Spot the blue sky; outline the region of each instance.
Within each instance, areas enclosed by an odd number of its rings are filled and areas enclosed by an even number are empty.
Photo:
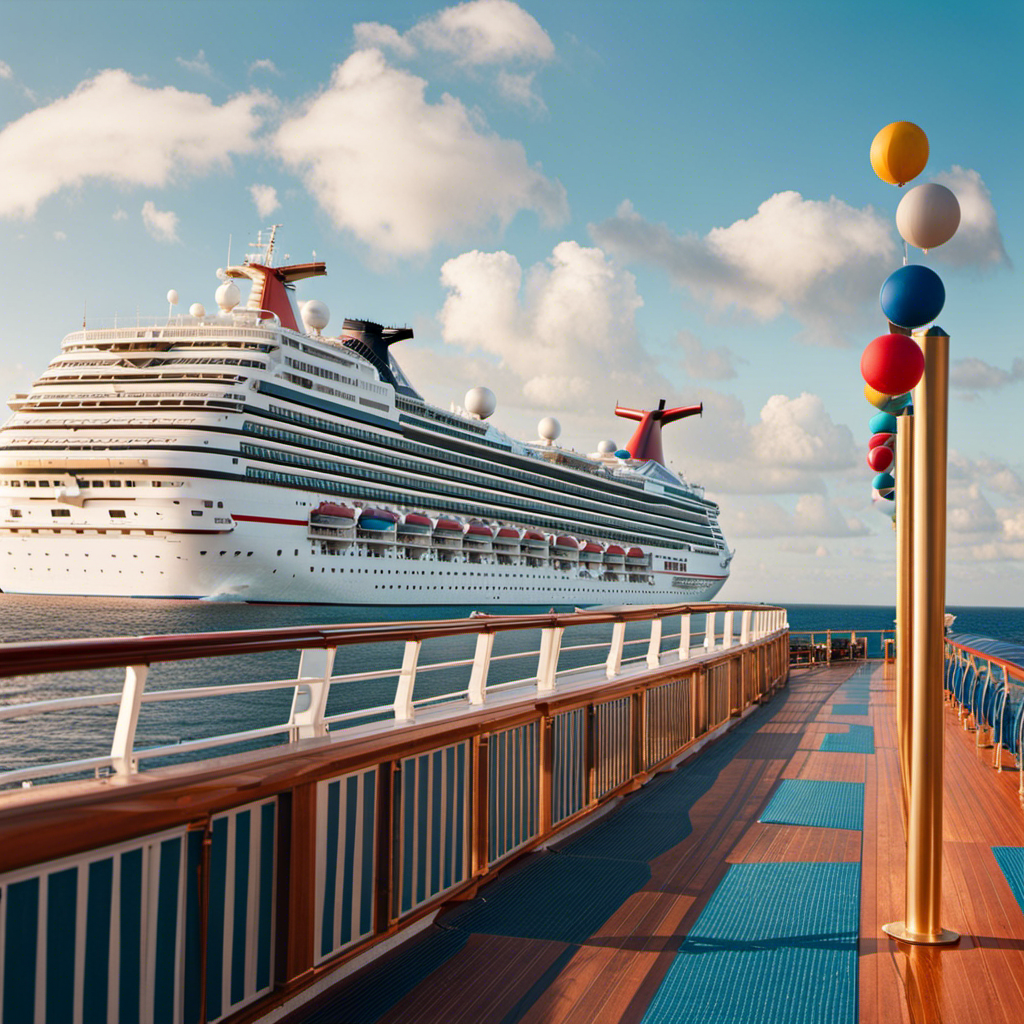
[[[236,262],[261,225],[281,222],[280,253],[326,259],[329,277],[304,284],[301,297],[326,301],[337,329],[345,315],[415,326],[398,357],[425,397],[445,407],[478,383],[498,393],[497,424],[528,438],[544,414],[560,418],[563,443],[589,453],[603,437],[625,441],[629,425],[612,417],[613,405],[705,402],[705,415],[665,432],[669,460],[722,504],[725,534],[737,552],[725,599],[890,602],[894,594],[892,526],[871,505],[859,352],[885,328],[876,293],[904,253],[892,219],[902,192],[876,179],[867,157],[873,135],[890,120],[914,120],[929,134],[932,155],[920,181],[941,180],[959,195],[964,216],[960,233],[943,249],[909,255],[942,275],[948,298],[939,322],[952,337],[949,603],[1024,604],[1024,360],[1018,332],[1024,226],[1020,184],[1024,90],[1019,69],[1024,11],[1009,1],[941,11],[934,4],[706,3],[371,3],[109,3],[0,1],[0,243],[9,260],[0,346],[0,384],[5,394],[26,388],[88,309],[89,320],[161,313],[167,288],[210,306],[231,237]]]

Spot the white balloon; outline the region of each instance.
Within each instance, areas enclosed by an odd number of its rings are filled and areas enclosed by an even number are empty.
[[[961,215],[959,203],[953,192],[944,186],[936,183],[926,183],[913,188],[901,199],[896,212],[896,223],[900,234],[907,243],[925,251],[940,246],[951,239],[959,226]]]

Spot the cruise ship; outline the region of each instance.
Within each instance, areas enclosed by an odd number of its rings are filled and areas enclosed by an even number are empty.
[[[10,397],[11,416],[0,430],[0,589],[8,593],[376,605],[601,605],[710,600],[725,584],[732,556],[718,524],[718,506],[664,464],[661,425],[700,412],[700,407],[615,410],[639,425],[624,449],[605,441],[589,456],[558,445],[559,424],[547,416],[534,443],[515,441],[489,422],[495,396],[485,387],[468,392],[464,408],[447,411],[426,403],[401,370],[391,348],[413,331],[347,318],[338,337],[324,334],[330,315],[321,301],[294,302],[295,282],[326,274],[324,262],[274,266],[274,232],[242,264],[221,269],[214,313],[194,303],[186,316],[173,313],[174,291],[168,317],[109,328],[75,330],[30,390]],[[246,302],[236,281],[251,286]]]

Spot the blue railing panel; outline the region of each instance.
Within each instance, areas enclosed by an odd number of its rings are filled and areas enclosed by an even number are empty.
[[[488,786],[490,804],[488,811],[489,832],[488,839],[488,860],[493,863],[524,845],[537,834],[539,823],[538,805],[539,725],[537,721],[493,734],[489,739]]]
[[[557,824],[583,809],[587,801],[587,773],[586,756],[587,708],[580,708],[553,716],[552,723],[553,756],[552,779],[552,824]]]

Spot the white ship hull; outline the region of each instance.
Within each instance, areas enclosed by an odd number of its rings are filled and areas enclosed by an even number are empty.
[[[105,521],[98,528],[94,512],[72,507],[58,530],[43,526],[37,534],[23,529],[3,537],[4,557],[0,565],[0,590],[10,593],[80,596],[211,599],[253,602],[323,603],[351,605],[589,605],[711,600],[728,578],[715,555],[690,554],[690,572],[644,571],[645,582],[630,581],[623,570],[618,580],[598,579],[589,569],[497,564],[496,555],[482,553],[474,563],[462,552],[443,562],[438,551],[428,549],[418,558],[408,558],[398,545],[376,554],[359,542],[335,553],[327,553],[320,542],[307,536],[307,509],[317,502],[296,498],[295,492],[268,485],[222,484],[201,491],[215,507],[208,510],[202,500],[179,499],[180,505],[145,503],[135,530],[111,530]],[[187,520],[197,510],[196,523],[220,528],[201,533],[156,529],[146,533],[146,525],[177,525],[166,520],[184,511]]]

